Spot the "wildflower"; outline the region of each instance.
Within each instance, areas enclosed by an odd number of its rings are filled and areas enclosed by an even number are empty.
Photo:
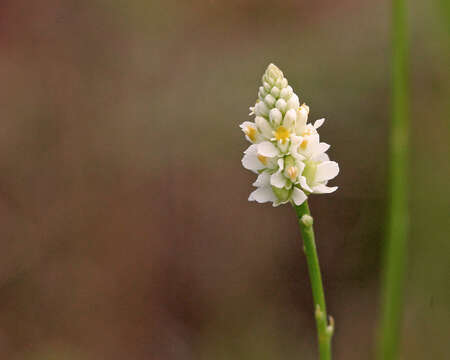
[[[335,191],[338,187],[327,187],[327,182],[336,176],[339,171],[338,163],[330,160],[326,152],[330,146],[321,142],[317,129],[323,124],[324,119],[317,120],[313,125],[308,122],[309,107],[305,104],[300,105],[299,98],[284,76],[282,71],[271,63],[267,68],[262,78],[262,83],[258,91],[258,98],[254,106],[250,107],[250,115],[255,116],[254,121],[246,121],[240,125],[245,137],[252,145],[245,151],[242,161],[243,167],[259,175],[253,185],[257,188],[249,195],[249,201],[255,201],[260,203],[272,202],[274,206],[290,202],[299,205],[303,203],[311,193],[329,193]]]
[[[291,139],[291,146],[290,151],[293,157],[303,162],[305,166],[299,180],[300,186],[309,193],[330,193],[335,191],[338,187],[326,187],[327,182],[337,176],[339,172],[339,167],[337,163],[333,161],[330,161],[326,151],[329,149],[330,145],[319,141],[319,136],[316,132],[315,134],[299,136],[293,136]]]

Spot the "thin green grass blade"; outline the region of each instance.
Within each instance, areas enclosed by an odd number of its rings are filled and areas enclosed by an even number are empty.
[[[378,350],[378,360],[398,360],[402,314],[405,272],[407,252],[408,220],[408,166],[409,148],[408,93],[408,49],[406,0],[393,0],[392,17],[392,110],[390,144],[389,192],[386,243],[384,251],[383,268],[383,283],[380,328]]]

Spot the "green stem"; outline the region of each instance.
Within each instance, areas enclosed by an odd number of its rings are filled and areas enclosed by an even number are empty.
[[[334,328],[334,321],[330,316],[330,322],[328,325],[325,299],[318,257],[316,247],[313,226],[313,222],[307,201],[299,206],[293,205],[297,215],[301,234],[303,239],[304,247],[304,251],[306,256],[313,297],[318,338],[320,360],[331,360],[331,339]]]
[[[381,318],[378,349],[378,360],[398,360],[400,331],[403,301],[404,283],[404,276],[406,261],[406,253],[408,222],[408,209],[407,198],[408,186],[407,182],[408,174],[408,157],[409,151],[408,139],[409,135],[408,114],[408,74],[407,69],[408,59],[406,5],[404,0],[393,0],[392,31],[392,114],[390,146],[390,169],[387,231],[386,236],[386,245],[384,251],[384,267],[381,312]]]

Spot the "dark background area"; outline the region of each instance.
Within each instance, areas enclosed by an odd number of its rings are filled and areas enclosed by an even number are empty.
[[[254,103],[261,76],[270,61],[281,67],[301,100],[311,106],[310,119],[327,118],[320,137],[333,146],[329,155],[340,164],[341,174],[332,182],[341,188],[335,193],[311,198],[329,311],[337,321],[333,346],[336,360],[371,359],[375,337],[386,205],[389,123],[390,5],[389,1],[270,1],[256,0],[132,1],[6,0],[0,2],[0,358],[18,360],[171,359],[316,359],[316,345],[310,286],[295,215],[289,205],[277,208],[246,202],[254,176],[241,167],[240,158],[247,145],[237,124],[247,119],[248,107]],[[446,359],[449,352],[450,313],[449,216],[450,21],[444,1],[410,1],[412,146],[410,180],[411,231],[402,342],[404,360]]]

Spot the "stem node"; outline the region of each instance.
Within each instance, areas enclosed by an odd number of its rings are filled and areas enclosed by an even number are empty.
[[[308,227],[311,227],[313,224],[313,217],[307,214],[306,214],[302,216],[301,220],[304,225]]]

